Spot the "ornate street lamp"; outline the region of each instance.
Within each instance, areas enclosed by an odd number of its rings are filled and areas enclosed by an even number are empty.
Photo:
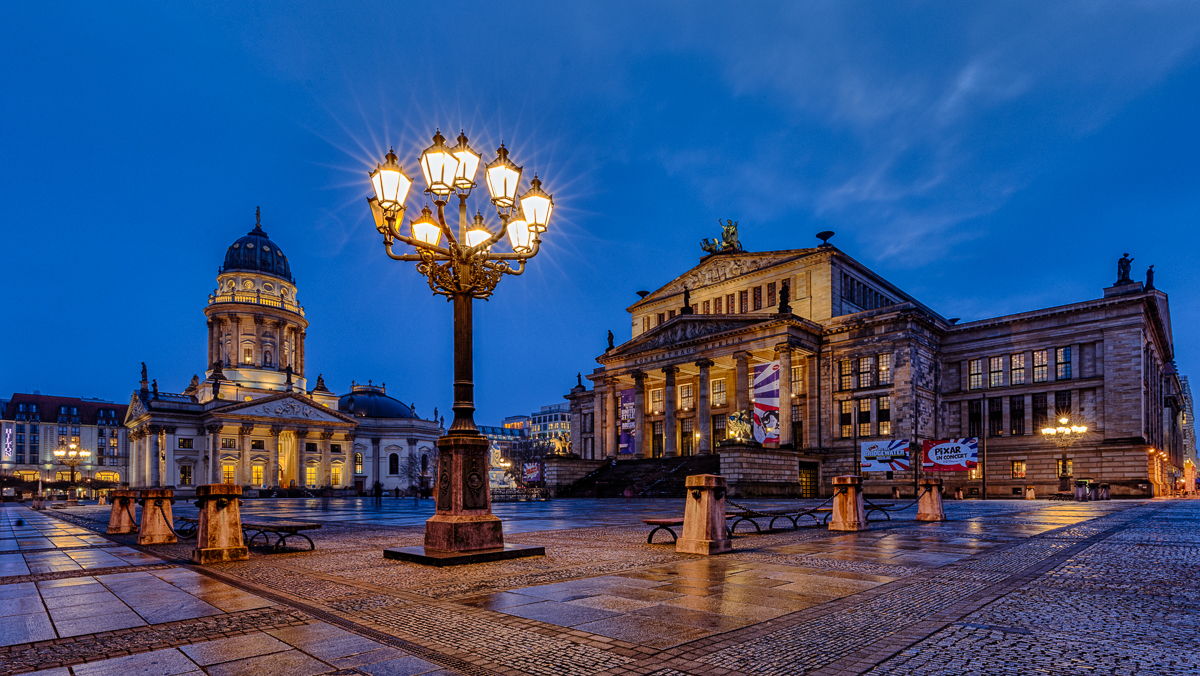
[[[473,299],[488,299],[503,275],[521,275],[526,261],[539,253],[540,234],[546,232],[554,202],[535,175],[527,191],[518,198],[523,169],[508,159],[509,150],[501,143],[495,159],[484,167],[485,179],[501,225],[495,232],[488,228],[480,211],[473,219],[468,217],[467,200],[474,187],[481,156],[470,148],[465,132],[459,135],[457,147],[447,146],[439,130],[418,161],[427,186],[424,192],[432,197],[437,213],[424,206],[420,216],[409,223],[409,234],[403,233],[404,200],[411,183],[392,150],[370,176],[375,195],[368,198],[377,230],[383,235],[386,254],[393,260],[416,262],[434,294],[446,296],[454,305],[454,417],[447,434],[438,441],[440,455],[436,494],[437,512],[426,524],[426,549],[456,551],[504,548],[500,521],[491,514],[487,475],[487,439],[481,435],[473,419]],[[452,197],[458,197],[458,226],[456,230],[446,222],[445,209]],[[414,247],[415,253],[394,253],[396,241]],[[507,235],[511,251],[492,250]]]
[[[1061,450],[1061,469],[1059,491],[1071,491],[1070,481],[1071,475],[1068,471],[1067,458],[1066,454],[1068,449],[1081,439],[1088,429],[1085,425],[1069,425],[1070,421],[1066,416],[1058,419],[1059,427],[1045,427],[1041,431],[1044,437],[1049,439]]]
[[[71,471],[70,486],[73,489],[75,485],[75,468],[80,465],[88,461],[91,455],[90,450],[83,450],[79,449],[77,444],[71,443],[67,449],[60,447],[53,452],[54,456],[58,459],[59,464],[69,466]]]

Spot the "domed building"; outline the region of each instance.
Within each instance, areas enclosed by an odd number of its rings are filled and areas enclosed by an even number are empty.
[[[327,388],[320,374],[310,386],[304,349],[308,324],[286,254],[264,231],[258,212],[253,230],[229,245],[204,311],[208,330],[204,381],[196,374],[187,388],[178,393],[161,392],[143,364],[141,387],[132,396],[125,423],[131,443],[128,484],[135,487],[173,487],[184,496],[200,484],[224,482],[243,485],[247,490],[289,488],[370,490],[377,481],[389,490],[431,485],[437,439],[443,432],[435,410],[433,419],[422,419],[411,406],[387,395],[385,386],[352,384],[350,393],[340,397]]]

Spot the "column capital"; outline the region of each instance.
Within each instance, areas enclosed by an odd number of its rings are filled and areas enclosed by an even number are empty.
[[[749,352],[745,351],[737,351],[732,354],[733,358],[738,361],[748,361],[752,356]]]
[[[693,363],[698,367],[702,369],[708,369],[714,366],[716,364],[713,360],[706,358],[702,358]]]
[[[786,352],[790,353],[793,348],[790,342],[785,341],[775,345],[773,350],[778,354]]]
[[[669,379],[673,377],[679,370],[678,366],[671,365],[662,367],[661,371],[668,376]]]
[[[276,437],[284,431],[282,427],[273,426],[269,428],[269,434]]]
[[[331,440],[335,433],[331,430],[326,429],[321,431],[321,436],[320,434],[322,440]]]
[[[239,435],[250,435],[253,431],[254,428],[253,425],[243,425],[239,427]]]
[[[163,431],[163,427],[159,425],[149,425],[146,429],[149,434],[157,436],[159,434]]]
[[[223,425],[216,423],[212,423],[205,425],[204,429],[208,433],[213,434],[221,432],[223,428]]]
[[[647,376],[645,372],[639,369],[631,372],[631,375],[637,385],[641,386]]]
[[[297,428],[295,431],[297,438],[306,438],[309,433],[309,428]]]

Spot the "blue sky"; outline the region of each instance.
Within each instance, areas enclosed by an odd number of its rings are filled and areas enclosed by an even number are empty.
[[[528,173],[539,172],[558,207],[545,245],[524,276],[504,279],[492,301],[476,304],[477,419],[484,424],[561,400],[578,371],[591,371],[609,330],[628,337],[628,304],[695,264],[719,217],[736,219],[749,251],[812,246],[818,230],[835,230],[834,243],[946,316],[969,320],[1095,298],[1115,279],[1115,260],[1128,250],[1139,280],[1150,263],[1170,297],[1178,366],[1186,376],[1200,367],[1193,334],[1200,328],[1200,297],[1196,288],[1200,163],[1200,6],[1194,2],[864,3],[438,3],[228,3],[8,3],[0,8],[0,176],[4,318],[0,339],[0,397],[17,390],[127,400],[143,360],[164,390],[178,391],[204,366],[206,330],[202,310],[227,246],[250,229],[261,204],[264,227],[289,257],[309,319],[307,364],[339,392],[370,378],[425,414],[451,403],[450,309],[409,265],[386,260],[365,206],[366,173],[392,144],[410,171],[435,127],[455,133],[464,126],[476,149],[490,153],[502,139]]]

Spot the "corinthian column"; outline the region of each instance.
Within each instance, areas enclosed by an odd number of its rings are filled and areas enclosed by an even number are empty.
[[[697,422],[697,430],[700,434],[697,449],[697,454],[708,454],[712,452],[711,443],[710,376],[710,369],[715,363],[707,358],[702,358],[694,363],[699,369],[698,387]]]
[[[607,384],[606,395],[607,399],[605,428],[606,432],[607,456],[614,459],[618,456],[619,442],[619,428],[620,424],[619,409],[619,398],[617,394],[617,379],[610,379]]]
[[[675,366],[666,366],[662,370],[666,377],[664,392],[665,415],[664,424],[664,457],[678,457],[677,434],[675,376],[678,370]]]
[[[791,386],[792,354],[791,347],[785,343],[783,343],[775,347],[780,365],[779,398],[779,422],[780,426],[779,443],[781,447],[793,443],[792,417],[791,412],[793,403]]]
[[[735,372],[735,406],[736,410],[749,412],[750,405],[749,394],[749,363],[750,353],[743,351],[739,351],[733,355],[736,363]]]
[[[650,435],[646,434],[645,411],[645,383],[646,373],[636,369],[632,374],[634,381],[635,392],[634,396],[635,410],[635,453],[634,457],[638,459],[648,457],[648,450],[647,445],[650,439]]]

